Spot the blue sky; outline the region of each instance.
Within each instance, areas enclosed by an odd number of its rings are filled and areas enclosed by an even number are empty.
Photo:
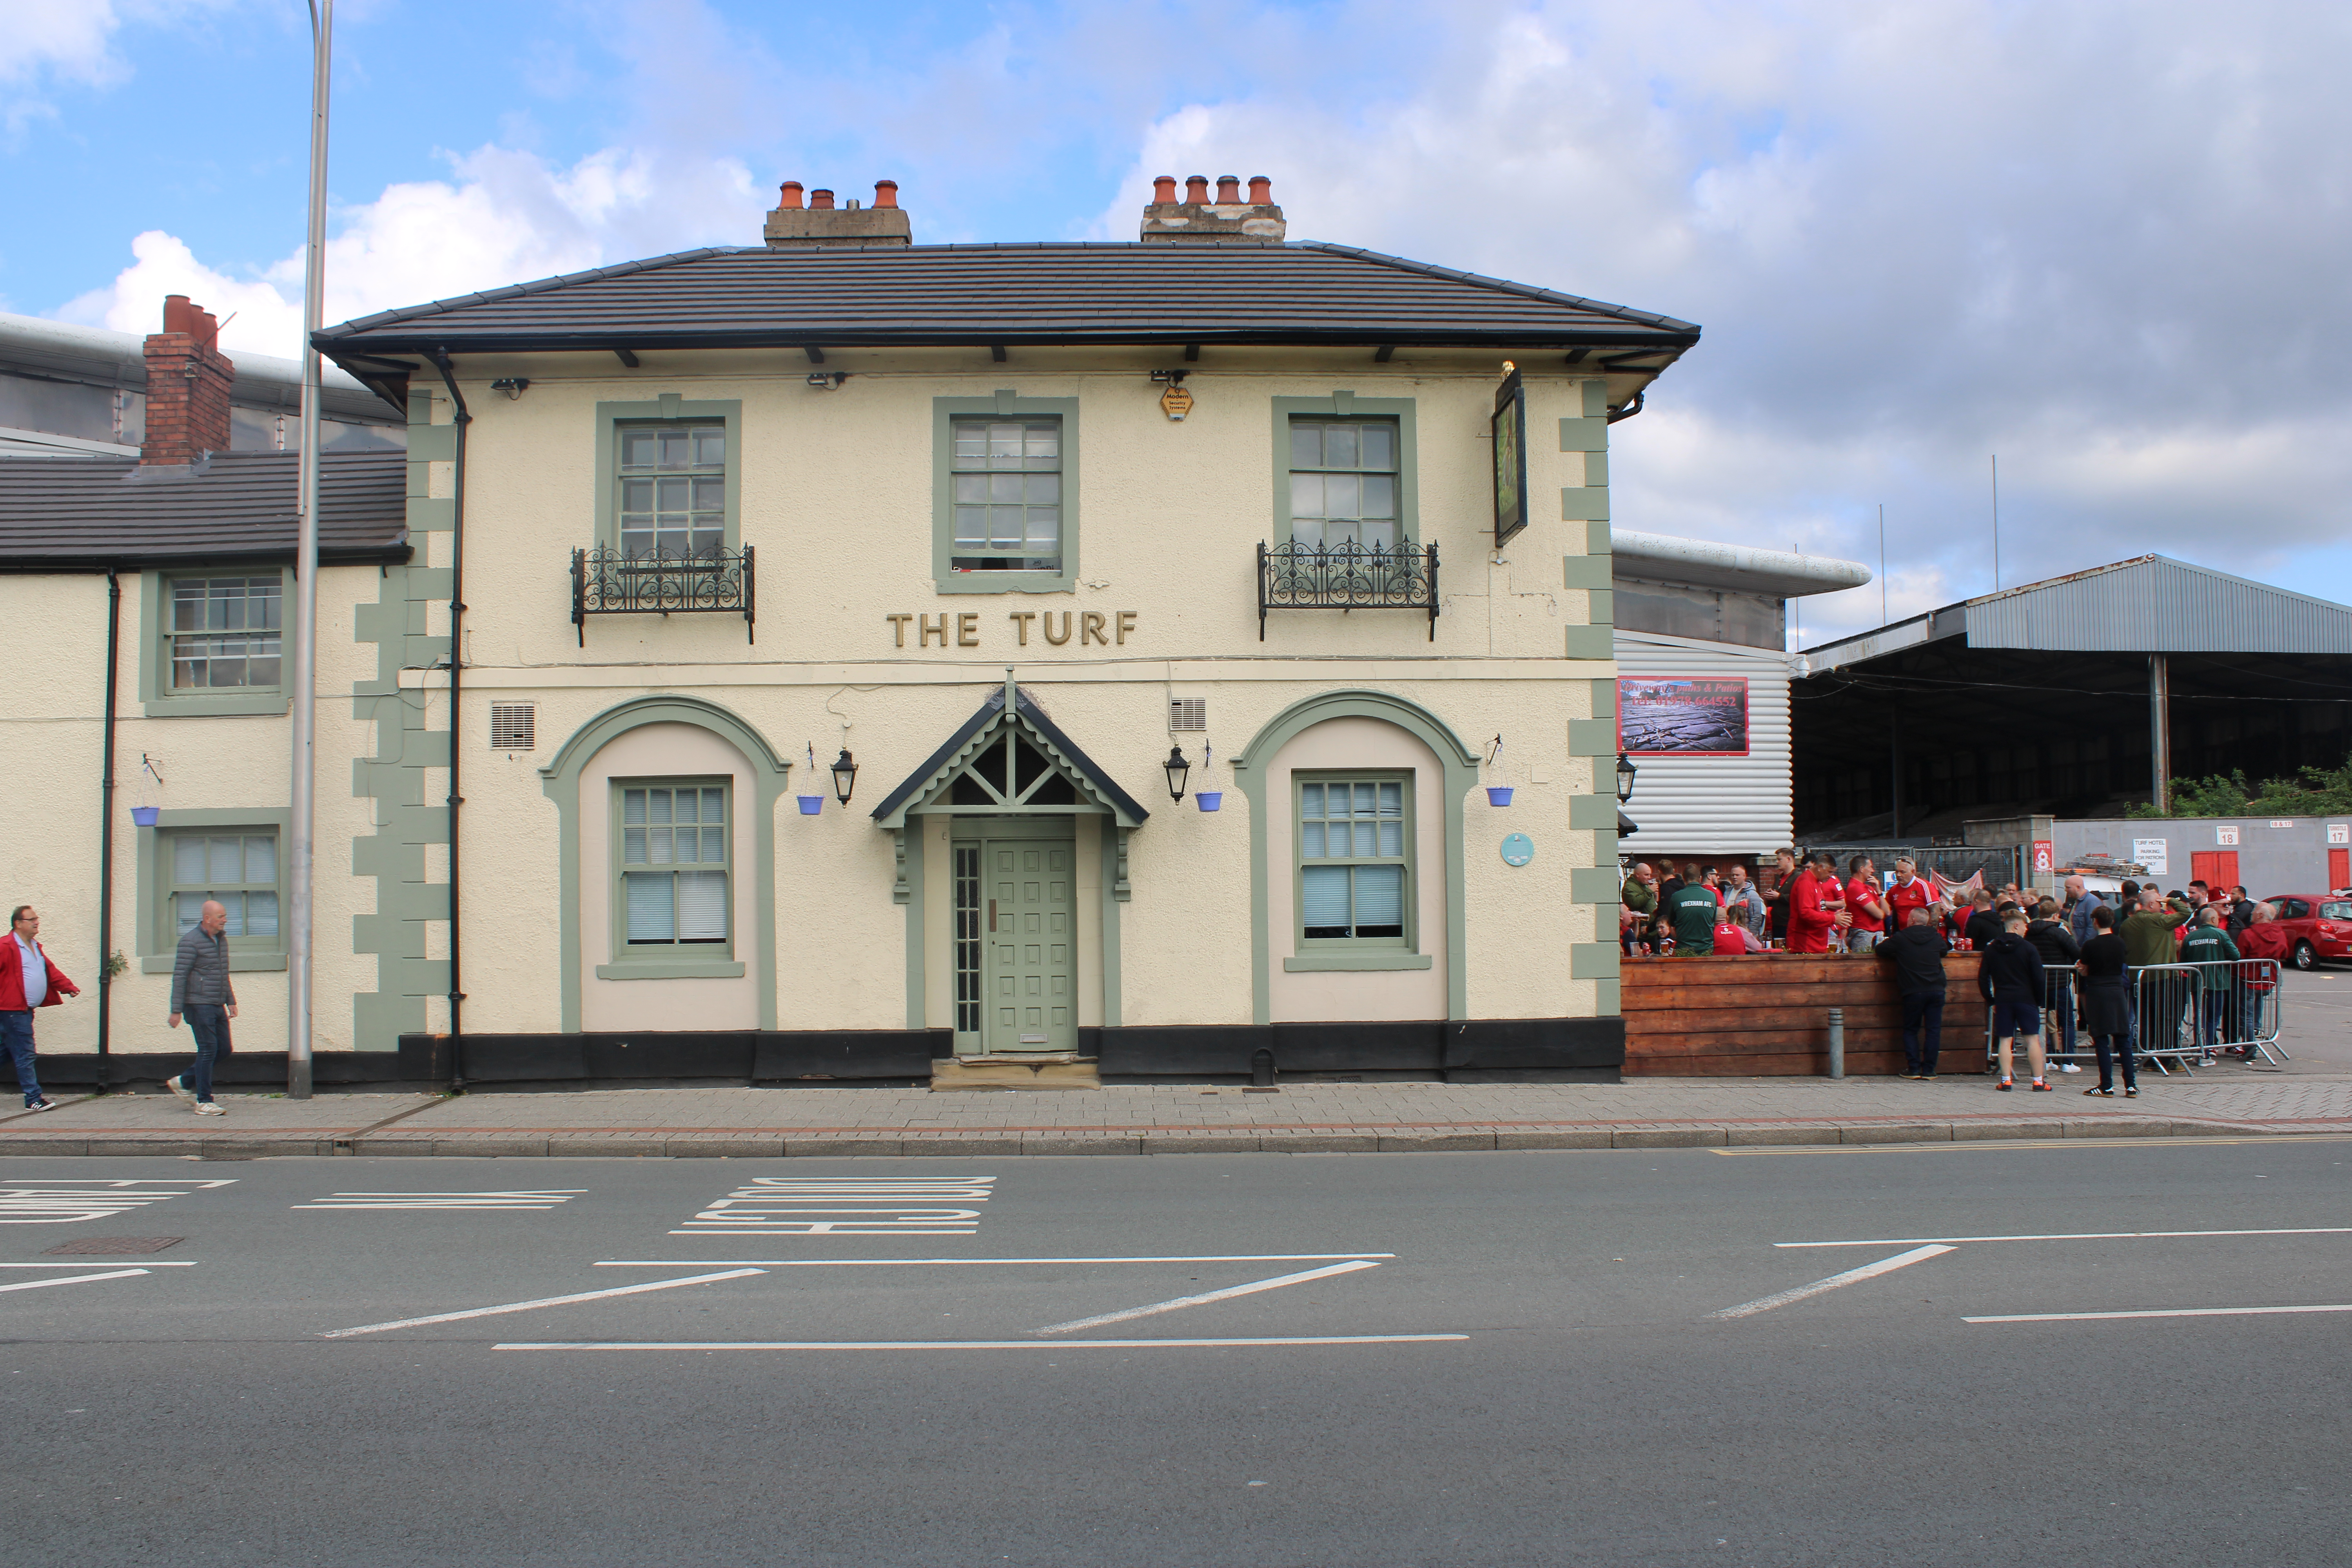
[[[1850,3],[1846,0],[1224,4],[800,6],[671,0],[459,5],[442,0],[346,0],[338,16],[329,319],[702,243],[751,243],[783,177],[865,195],[877,177],[898,178],[919,241],[1129,237],[1153,173],[1272,174],[1297,236],[1364,245],[1698,320],[1707,338],[1616,437],[1619,526],[1877,561],[1876,506],[1886,504],[1891,602],[1897,615],[1991,586],[1987,457],[2001,454],[2004,580],[2017,583],[2153,550],[2351,602],[2352,392],[2336,362],[2351,323],[2351,8],[2307,4]],[[308,21],[297,0],[0,0],[0,159],[14,221],[0,232],[0,309],[146,331],[173,290],[226,313],[231,351],[291,353],[298,320],[308,80]],[[1877,584],[1806,606],[1808,641],[1876,623]]]

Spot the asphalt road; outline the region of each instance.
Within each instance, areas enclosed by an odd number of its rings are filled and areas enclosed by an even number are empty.
[[[8,1561],[34,1564],[1318,1564],[2342,1563],[2347,1521],[2344,1447],[2352,1339],[2352,1140],[2269,1140],[2015,1146],[975,1161],[9,1161],[0,1172],[0,1405]],[[2315,1306],[2337,1311],[1971,1322],[2022,1315]],[[56,1256],[71,1242],[182,1237],[153,1254]],[[1305,1273],[1312,1279],[1137,1316],[1130,1310]],[[1885,1271],[1775,1304],[1779,1294],[1893,1259]],[[426,1323],[407,1321],[594,1292],[590,1299]]]

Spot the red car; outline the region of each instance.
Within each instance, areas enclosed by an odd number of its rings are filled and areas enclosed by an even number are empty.
[[[2274,895],[2263,900],[2278,910],[2277,925],[2289,942],[2289,962],[2298,970],[2311,971],[2321,960],[2352,961],[2352,898],[2337,895]]]

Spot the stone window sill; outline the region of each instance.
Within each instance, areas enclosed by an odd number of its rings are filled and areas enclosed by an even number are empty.
[[[742,977],[747,971],[743,963],[715,960],[657,959],[597,964],[594,969],[597,979],[621,981],[703,978],[734,979]]]
[[[1312,952],[1285,958],[1284,968],[1286,973],[1329,972],[1423,971],[1433,967],[1433,956],[1396,951],[1341,952]]]

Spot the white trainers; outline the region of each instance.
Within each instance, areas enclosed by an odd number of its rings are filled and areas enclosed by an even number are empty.
[[[2079,1064],[2069,1062],[2060,1064],[2059,1070],[2064,1073],[2078,1073],[2083,1070]]]
[[[204,1101],[196,1104],[194,1110],[196,1114],[201,1115],[221,1116],[226,1114],[226,1109],[212,1101]]]
[[[183,1102],[194,1104],[194,1095],[184,1084],[180,1077],[175,1076],[163,1080],[163,1087]]]

